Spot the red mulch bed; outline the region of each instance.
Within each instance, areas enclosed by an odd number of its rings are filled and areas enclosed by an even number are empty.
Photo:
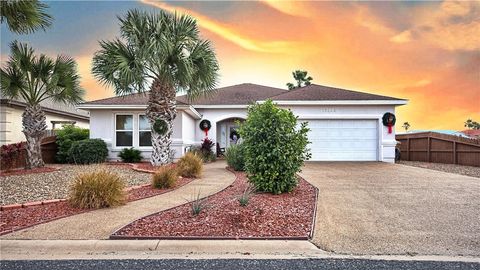
[[[46,173],[55,171],[59,170],[58,168],[46,167],[41,167],[43,168],[25,169],[17,169],[2,171],[0,173],[0,177],[15,175],[22,175],[40,173]]]
[[[81,209],[70,206],[65,200],[64,202],[32,206],[21,208],[0,211],[0,236],[15,231],[43,223],[93,210],[85,209]],[[190,178],[179,178],[174,188],[166,189],[154,189],[151,185],[128,191],[128,202],[147,198],[168,192],[178,188],[194,180]]]
[[[316,203],[317,190],[304,180],[300,178],[299,185],[292,193],[278,195],[259,193],[252,196],[249,203],[246,207],[241,207],[237,199],[239,195],[243,192],[248,185],[247,179],[244,173],[236,172],[237,178],[235,182],[225,190],[206,198],[207,207],[197,216],[193,216],[191,212],[191,203],[186,204],[145,217],[138,220],[122,228],[111,236],[112,239],[131,238],[154,238],[161,239],[176,238],[180,239],[209,238],[244,239],[267,238],[308,239],[312,230]]]
[[[134,164],[133,165],[134,169],[147,170],[145,171],[153,172],[157,171],[161,166],[154,166],[150,164],[152,163],[136,163]],[[172,163],[165,166],[170,166],[174,167],[176,165]]]

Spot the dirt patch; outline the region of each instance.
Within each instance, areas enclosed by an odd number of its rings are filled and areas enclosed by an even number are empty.
[[[0,211],[0,235],[6,234],[15,231],[43,223],[93,210],[89,210],[81,209],[70,206],[68,202],[63,201],[56,203],[30,206],[22,208]],[[176,189],[194,180],[190,178],[179,178],[175,186],[169,189],[156,189],[150,186],[145,186],[133,189],[128,191],[128,202],[147,198],[165,193]]]
[[[238,198],[249,184],[244,173],[237,172],[235,182],[224,190],[205,199],[205,207],[199,215],[193,216],[192,211],[192,202],[142,218],[124,227],[112,235],[112,238],[150,238],[229,238],[237,239],[260,238],[298,238],[305,239],[309,238],[312,227],[316,201],[316,189],[304,180],[300,179],[299,184],[293,192],[279,195],[260,193],[254,194],[250,199],[248,205],[244,207],[240,206]]]

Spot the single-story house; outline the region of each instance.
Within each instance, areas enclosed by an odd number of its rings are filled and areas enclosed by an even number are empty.
[[[22,131],[23,130],[22,121],[22,115],[27,105],[22,99],[15,100],[6,98],[0,95],[0,145],[15,143],[27,140],[26,139]],[[55,132],[53,130],[62,128],[62,125],[67,124],[72,124],[84,128],[89,128],[89,115],[88,111],[81,110],[72,105],[61,104],[50,100],[46,100],[40,103],[46,116],[47,136]]]
[[[206,133],[200,128],[200,122],[205,119],[210,121],[211,125],[208,135],[221,148],[227,148],[238,140],[233,135],[238,123],[247,117],[247,106],[255,102],[262,102],[270,98],[280,106],[292,110],[299,120],[308,122],[310,130],[309,136],[312,161],[375,161],[394,162],[395,154],[395,130],[383,125],[382,118],[386,112],[394,115],[396,106],[405,105],[408,100],[324,86],[314,84],[288,91],[283,89],[246,83],[220,88],[216,94],[208,98],[201,98],[189,103],[185,96],[177,96],[178,114],[173,124],[172,147],[175,152],[175,158],[180,158],[193,144],[200,144]],[[109,158],[113,160],[118,159],[118,154],[124,147],[133,147],[141,150],[145,158],[151,153],[150,127],[145,114],[148,98],[147,93],[129,95],[92,101],[81,104],[79,108],[90,111],[90,138],[100,138],[107,142],[109,150]]]

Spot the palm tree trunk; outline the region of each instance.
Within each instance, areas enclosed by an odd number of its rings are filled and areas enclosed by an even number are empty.
[[[40,105],[34,105],[32,106],[27,106],[25,110],[22,115],[23,132],[25,135],[27,142],[26,149],[27,153],[26,168],[29,169],[34,168],[43,167],[44,165],[41,152],[41,141],[43,138],[47,127],[46,124],[46,118],[44,113],[42,110]]]
[[[170,150],[173,121],[176,116],[176,106],[175,89],[171,86],[162,82],[161,80],[155,80],[152,85],[149,98],[149,102],[146,113],[152,127],[151,132],[152,145],[153,151],[151,157],[151,164],[155,166],[164,165],[170,162],[172,158]],[[154,124],[158,119],[165,121],[167,125],[166,131],[162,134],[157,133],[153,128]]]

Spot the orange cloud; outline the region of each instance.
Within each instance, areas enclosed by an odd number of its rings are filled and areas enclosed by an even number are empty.
[[[198,25],[240,46],[245,49],[259,52],[274,53],[286,52],[294,46],[291,42],[281,41],[262,41],[253,39],[243,35],[237,31],[212,19],[202,15],[196,12],[179,7],[174,7],[165,3],[146,0],[142,0],[141,2],[167,11],[188,14],[196,18]]]

